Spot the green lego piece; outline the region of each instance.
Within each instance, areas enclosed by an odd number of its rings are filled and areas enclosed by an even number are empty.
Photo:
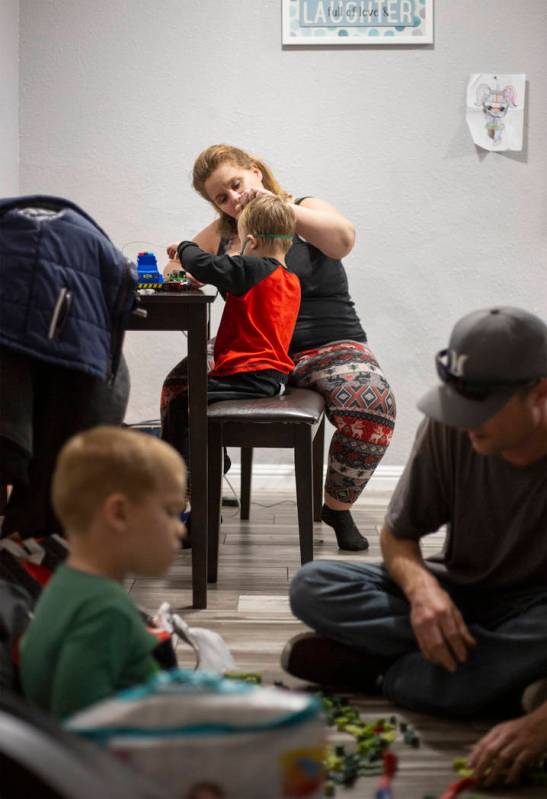
[[[420,744],[419,738],[413,730],[408,730],[404,735],[404,743],[415,748],[418,748]]]
[[[262,684],[262,677],[260,674],[253,672],[241,672],[233,671],[231,672],[224,672],[224,678],[229,679],[238,680],[255,684]]]

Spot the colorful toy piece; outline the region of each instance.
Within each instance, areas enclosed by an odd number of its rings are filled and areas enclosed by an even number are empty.
[[[395,754],[389,751],[384,751],[382,756],[383,758],[383,774],[379,782],[375,795],[375,799],[393,799],[392,785],[392,781],[397,769],[397,758]]]
[[[476,785],[476,781],[471,777],[464,777],[451,785],[447,788],[445,792],[441,795],[440,799],[453,799],[468,788]]]
[[[547,786],[547,758],[545,755],[527,766],[522,773],[520,780],[523,784],[537,786]],[[468,766],[466,757],[459,757],[453,760],[453,767],[461,779],[474,777],[474,770]],[[507,776],[507,770],[499,775],[500,780]],[[485,769],[485,777],[491,773],[491,768]]]
[[[254,684],[262,684],[262,677],[259,673],[253,672],[246,672],[232,671],[230,672],[225,672],[223,676],[227,679],[237,680]]]
[[[164,281],[163,277],[158,270],[156,256],[150,252],[140,252],[137,257],[138,281],[137,290],[148,289],[161,289]]]
[[[163,286],[163,290],[171,292],[173,291],[177,292],[192,288],[192,283],[183,270],[180,270],[176,272],[172,272],[164,279]]]

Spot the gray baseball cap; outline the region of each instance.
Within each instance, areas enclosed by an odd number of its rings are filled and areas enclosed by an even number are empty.
[[[473,428],[479,426],[497,413],[520,387],[547,376],[547,325],[538,317],[522,309],[511,307],[497,307],[472,312],[457,322],[450,337],[448,348],[440,351],[436,357],[436,367],[443,384],[428,391],[418,402],[418,408],[428,416],[447,425],[462,428]]]

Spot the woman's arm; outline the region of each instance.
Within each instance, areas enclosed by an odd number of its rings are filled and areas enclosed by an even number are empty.
[[[300,204],[290,203],[296,215],[296,233],[329,257],[335,259],[341,259],[350,253],[353,248],[355,240],[355,227],[333,205],[314,197],[306,197]],[[272,194],[268,190],[260,188],[254,188],[244,192],[241,196],[239,208],[243,209],[253,198],[266,194]]]
[[[217,254],[220,241],[219,219],[217,219],[202,230],[192,239],[201,249],[213,255]]]
[[[203,250],[211,254],[216,255],[220,241],[219,220],[216,220],[199,232],[192,240]],[[166,251],[170,259],[177,259],[177,249],[180,242],[176,242],[168,246]]]
[[[333,205],[314,197],[304,198],[300,204],[292,206],[296,217],[296,233],[329,257],[335,259],[341,259],[349,254],[353,248],[355,240],[355,228]]]

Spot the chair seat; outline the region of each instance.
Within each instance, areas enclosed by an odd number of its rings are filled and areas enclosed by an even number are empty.
[[[208,419],[213,422],[262,422],[269,423],[273,422],[315,424],[321,419],[325,405],[323,397],[314,391],[306,389],[289,387],[284,394],[268,398],[222,401],[210,405],[208,409]]]
[[[269,398],[215,402],[208,407],[208,437],[209,513],[208,536],[208,581],[214,583],[217,579],[222,478],[222,447],[234,446],[241,447],[241,492],[240,515],[243,520],[249,518],[253,447],[291,448],[294,453],[301,563],[313,560],[313,521],[320,521],[321,513],[325,403],[323,397],[314,391],[289,386],[284,394]]]

